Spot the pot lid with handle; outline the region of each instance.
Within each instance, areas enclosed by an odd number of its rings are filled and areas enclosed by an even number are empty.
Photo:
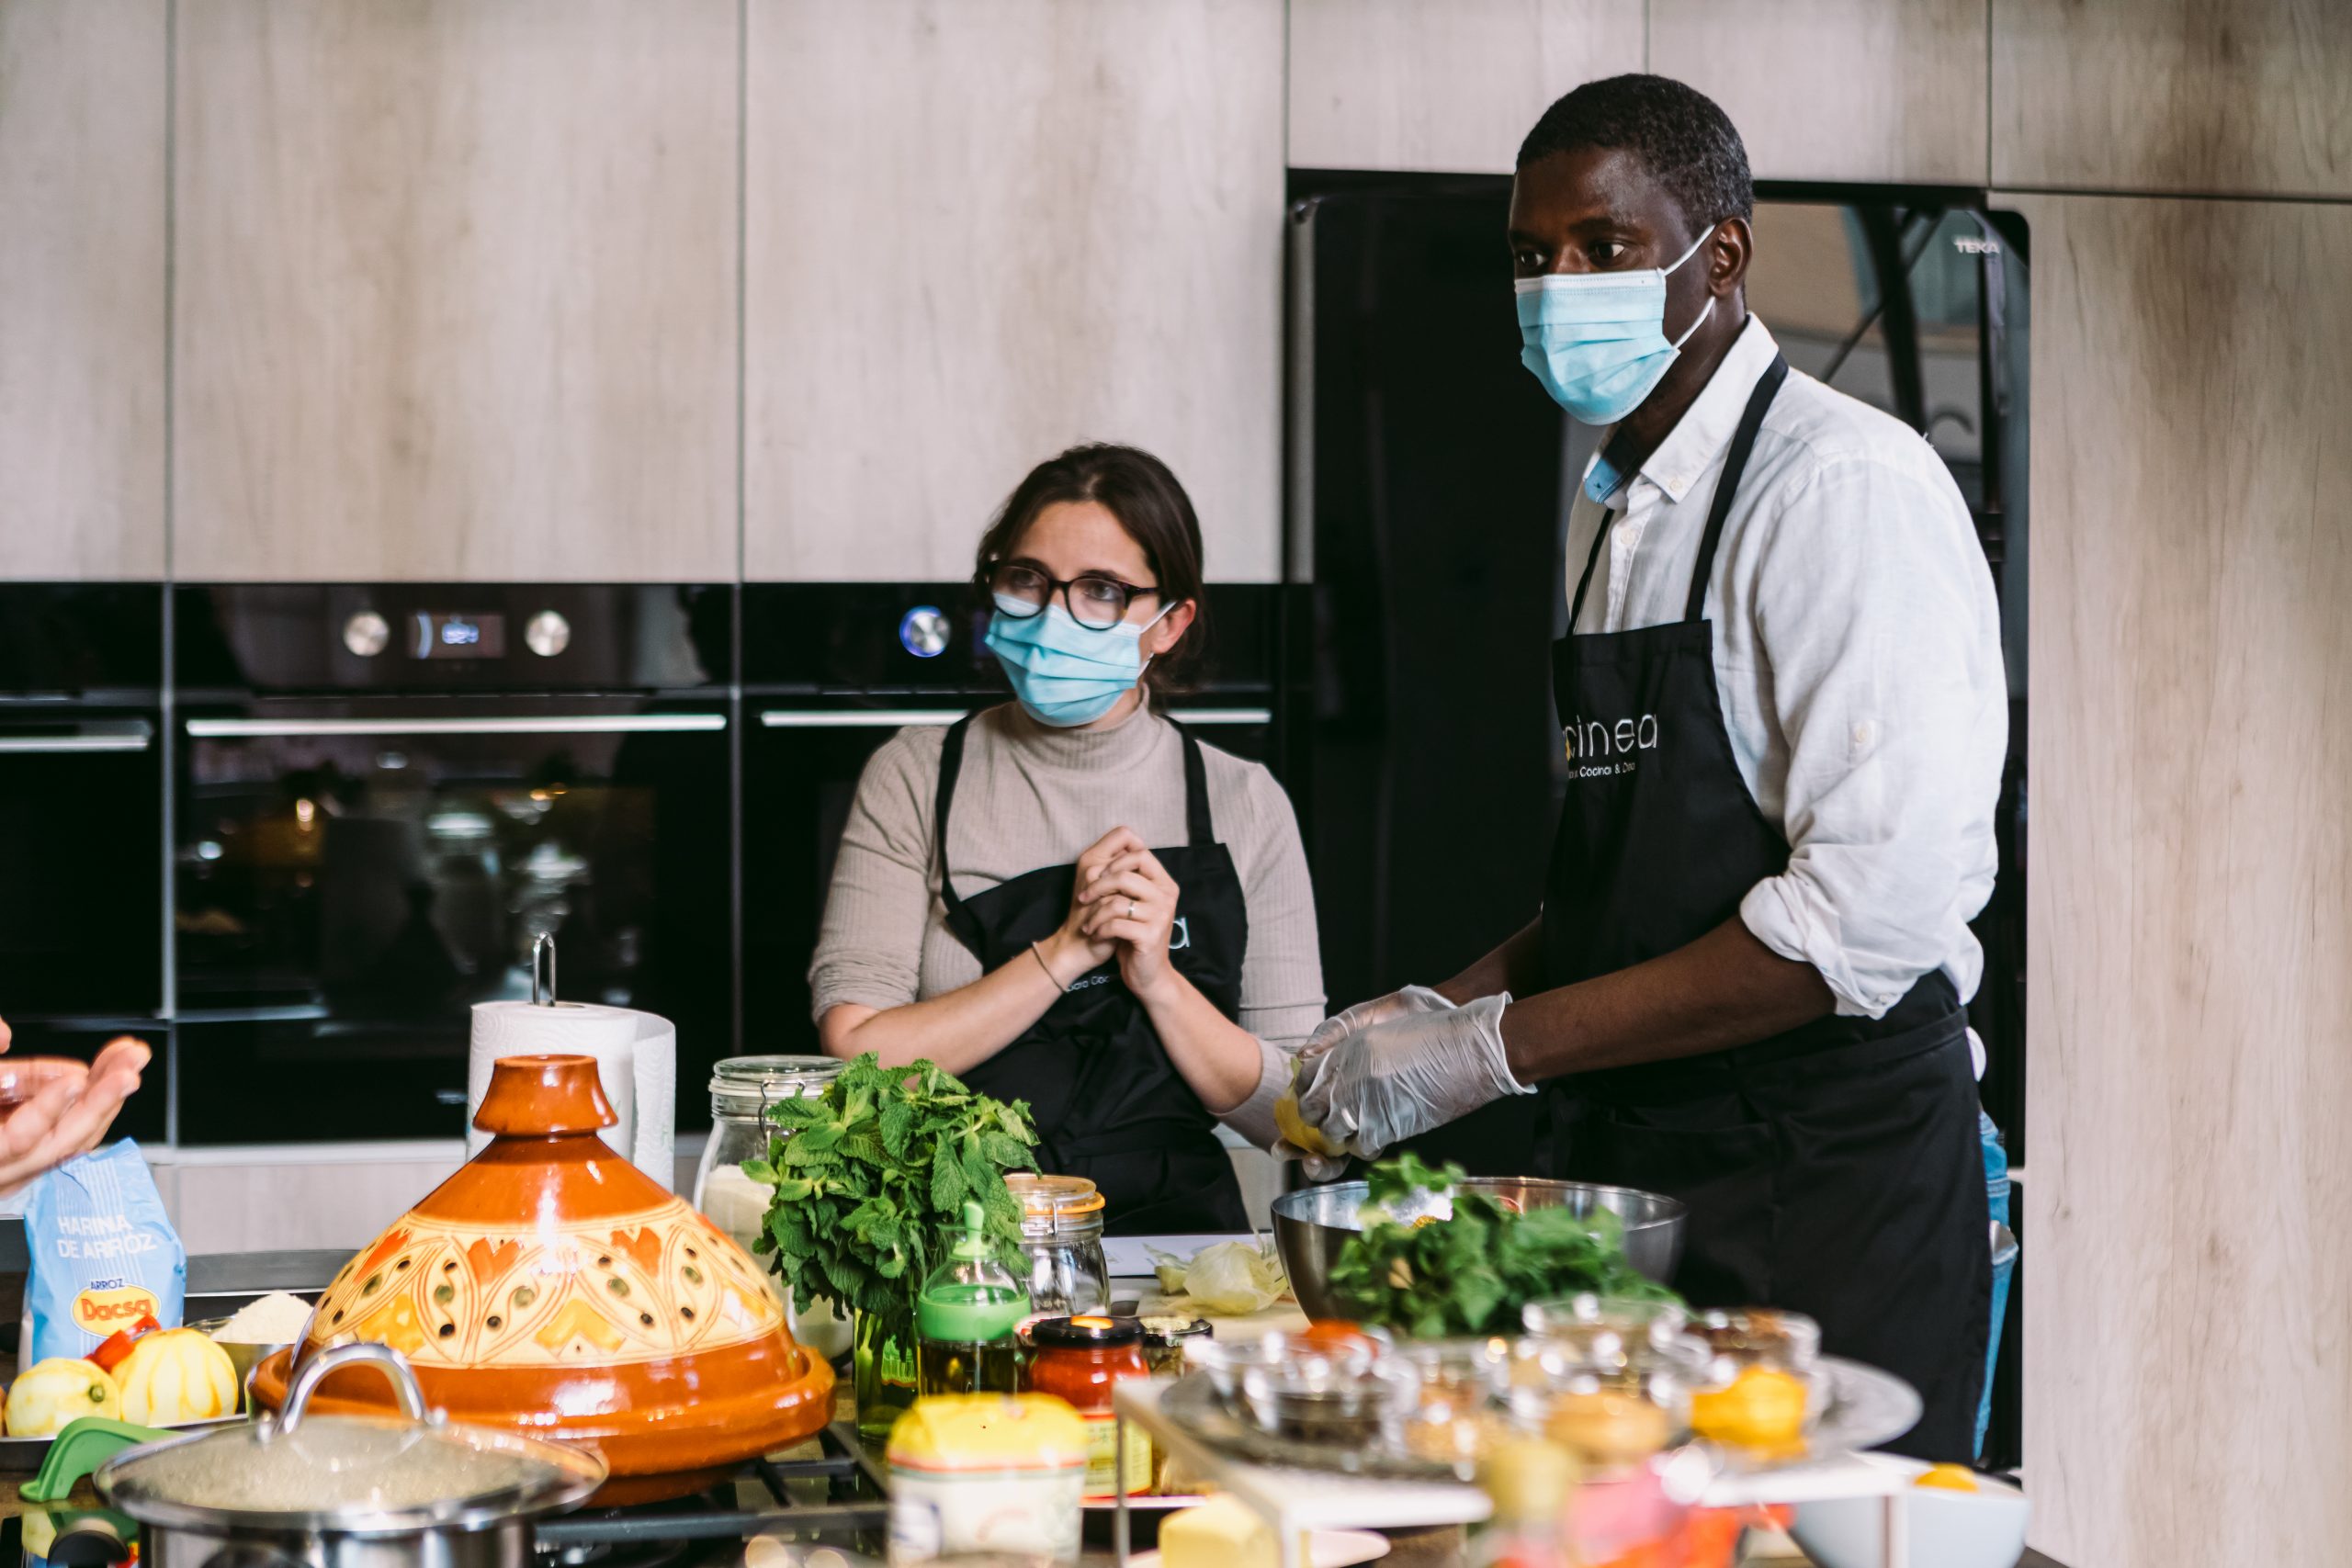
[[[433,1530],[473,1530],[576,1506],[605,1481],[605,1463],[585,1450],[492,1428],[452,1424],[440,1412],[427,1414],[413,1373],[398,1351],[378,1343],[353,1343],[323,1351],[306,1365],[288,1389],[282,1416],[145,1445],[115,1455],[97,1469],[94,1482],[102,1499],[144,1524],[209,1530],[284,1531],[378,1537]],[[329,1374],[356,1364],[379,1367],[394,1384],[401,1416],[307,1415],[311,1395]]]

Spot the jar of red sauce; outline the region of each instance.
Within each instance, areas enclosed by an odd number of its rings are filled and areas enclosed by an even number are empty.
[[[1086,1425],[1090,1450],[1084,1495],[1093,1497],[1115,1496],[1118,1485],[1119,1436],[1111,1399],[1117,1382],[1148,1377],[1141,1325],[1135,1319],[1086,1315],[1041,1319],[1031,1325],[1028,1332],[1034,1349],[1023,1378],[1026,1391],[1060,1397],[1076,1409]],[[1130,1494],[1148,1492],[1152,1479],[1148,1434],[1131,1423],[1125,1431],[1125,1487]]]

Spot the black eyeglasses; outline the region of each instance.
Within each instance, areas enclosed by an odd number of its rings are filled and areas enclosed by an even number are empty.
[[[1159,593],[1157,586],[1132,584],[1102,573],[1084,573],[1071,580],[1057,580],[1027,562],[1007,561],[995,564],[986,580],[998,609],[1012,618],[1024,619],[1044,613],[1057,591],[1073,620],[1091,629],[1106,630],[1123,622],[1136,597]]]

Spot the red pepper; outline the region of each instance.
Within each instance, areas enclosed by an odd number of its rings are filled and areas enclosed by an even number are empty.
[[[151,1314],[143,1314],[131,1325],[110,1336],[85,1359],[109,1372],[127,1357],[136,1341],[149,1334],[161,1331],[163,1325]]]

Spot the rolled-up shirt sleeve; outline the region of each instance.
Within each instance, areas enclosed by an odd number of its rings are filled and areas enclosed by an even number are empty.
[[[1279,1136],[1273,1119],[1273,1105],[1289,1085],[1294,1057],[1326,1014],[1312,883],[1290,798],[1269,773],[1253,769],[1249,795],[1247,840],[1256,848],[1251,863],[1241,867],[1250,931],[1238,1023],[1259,1039],[1261,1082],[1250,1097],[1218,1119],[1260,1147],[1271,1147]]]
[[[863,772],[841,839],[808,976],[815,1018],[843,1003],[885,1010],[911,1003],[919,997],[922,944],[933,897],[929,873],[934,856],[929,829],[936,771],[937,744],[923,745],[926,738],[903,732],[876,750]]]
[[[1863,457],[1828,462],[1790,492],[1774,517],[1753,591],[1759,649],[1770,672],[1768,704],[1788,759],[1781,818],[1792,853],[1785,872],[1758,883],[1741,902],[1742,921],[1771,951],[1816,968],[1834,994],[1838,1014],[1881,1017],[1918,980],[1962,951],[1981,968],[1964,928],[1989,897],[1994,869],[1992,822],[2006,749],[2007,692],[1990,573],[1962,498],[1942,475]],[[1977,973],[1953,976],[1963,998],[1974,991]]]

